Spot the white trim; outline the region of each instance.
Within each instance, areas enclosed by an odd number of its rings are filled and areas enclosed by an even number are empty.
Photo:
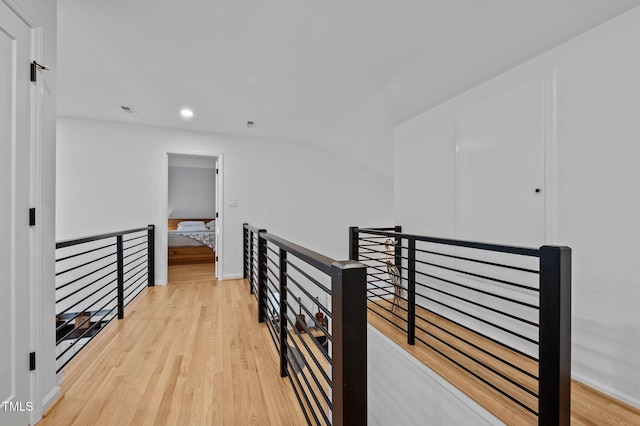
[[[621,401],[638,409],[640,409],[640,398],[636,396],[622,392],[602,383],[592,380],[592,379],[582,375],[573,373],[572,378],[581,383],[620,401]]]
[[[0,0],[4,3],[24,22],[31,28],[36,28],[40,26],[36,21],[32,19],[22,6],[19,5],[17,1],[11,0]]]
[[[222,277],[221,280],[228,280],[243,279],[245,275],[241,274],[229,274]]]
[[[42,401],[42,411],[45,412],[60,398],[61,394],[61,387],[56,385],[46,396]],[[41,415],[40,418],[42,417]]]
[[[42,223],[40,219],[44,206],[42,186],[43,179],[42,168],[43,160],[42,156],[43,146],[42,121],[43,95],[43,81],[41,77],[36,83],[31,85],[30,95],[31,99],[30,124],[31,129],[30,142],[30,206],[36,209],[36,226],[30,228],[30,338],[30,350],[36,353],[36,357],[44,355],[41,329],[42,319],[42,290],[44,281],[42,277],[44,268],[43,262]],[[31,30],[31,59],[36,60],[41,60],[44,37],[42,26]],[[30,401],[41,401],[41,368],[30,373]],[[31,420],[33,424],[42,418],[43,408],[41,404],[35,404],[31,413]]]
[[[170,154],[200,156],[217,158],[217,165],[219,172],[216,176],[216,183],[219,179],[220,194],[216,193],[216,211],[219,215],[216,219],[217,245],[221,250],[215,253],[219,260],[216,264],[216,278],[222,279],[224,266],[223,258],[224,254],[224,223],[223,216],[224,209],[223,198],[224,154],[213,152],[192,150],[168,149],[163,151],[161,162],[162,187],[163,191],[160,208],[162,221],[157,228],[160,232],[159,239],[162,250],[160,254],[160,272],[159,277],[156,281],[160,286],[168,283],[168,259],[166,255],[168,244],[168,166],[168,157]]]

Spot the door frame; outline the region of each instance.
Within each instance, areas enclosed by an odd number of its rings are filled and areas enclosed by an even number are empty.
[[[44,271],[48,269],[47,258],[42,254],[49,250],[43,243],[43,234],[42,229],[43,219],[40,218],[38,226],[31,226],[29,232],[29,289],[28,306],[22,307],[29,310],[28,338],[30,351],[35,352],[37,357],[41,358],[35,370],[29,371],[29,400],[33,405],[29,414],[30,424],[35,424],[41,420],[45,406],[53,403],[60,394],[60,388],[57,384],[43,399],[42,379],[44,368],[48,363],[42,359],[52,353],[45,350],[44,343],[45,339],[41,332],[43,321],[42,313],[44,299],[49,300],[54,297],[46,297],[43,284]],[[29,204],[39,212],[43,211],[44,202],[42,166],[43,162],[43,131],[42,127],[43,117],[43,78],[40,74],[37,82],[30,87],[29,110],[29,160],[30,164],[29,179]],[[19,3],[13,0],[0,0],[21,20],[31,29],[30,52],[30,59],[43,62],[44,31],[42,25],[31,17],[22,7]],[[55,356],[55,347],[52,354]]]
[[[222,281],[224,265],[223,259],[224,253],[224,213],[223,203],[224,179],[224,154],[219,152],[185,149],[168,149],[163,150],[162,161],[162,184],[163,192],[161,198],[161,215],[162,221],[158,227],[160,233],[159,238],[161,250],[160,255],[160,260],[161,270],[160,277],[163,277],[161,284],[168,284],[168,258],[167,254],[168,246],[168,171],[169,155],[185,155],[205,157],[213,157],[217,158],[217,166],[218,172],[216,176],[216,213],[218,213],[216,220],[216,255],[219,259],[216,263],[216,278]]]

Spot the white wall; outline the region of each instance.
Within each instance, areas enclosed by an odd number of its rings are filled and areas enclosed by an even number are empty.
[[[392,182],[389,177],[373,174],[360,165],[316,145],[298,141],[290,142],[172,130],[154,127],[67,118],[58,118],[57,184],[58,196],[56,226],[58,240],[129,228],[149,224],[163,225],[166,209],[162,204],[166,190],[162,182],[163,152],[173,152],[212,155],[223,154],[223,245],[221,255],[225,277],[242,276],[242,223],[247,222],[337,259],[346,259],[348,255],[348,225],[371,226],[390,223],[392,216]],[[158,230],[156,252],[158,282],[167,281],[161,265],[166,262],[166,237]],[[227,200],[237,200],[237,207],[227,207]]]
[[[636,266],[640,255],[639,235],[640,199],[640,144],[640,33],[640,7],[629,12],[455,98],[423,113],[397,127],[395,135],[394,168],[395,222],[408,232],[449,237],[456,236],[456,125],[458,114],[463,110],[540,77],[555,76],[557,105],[554,127],[556,142],[556,169],[552,171],[552,203],[556,207],[550,212],[553,231],[547,236],[547,243],[569,245],[573,250],[573,373],[576,378],[640,408],[640,272]]]
[[[168,215],[172,218],[215,218],[215,168],[180,167],[168,166]]]
[[[368,326],[368,343],[367,359],[368,375],[368,424],[373,426],[402,425],[498,425],[503,423],[452,385],[431,370],[372,326]]]

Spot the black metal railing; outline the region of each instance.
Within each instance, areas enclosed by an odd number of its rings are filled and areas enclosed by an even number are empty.
[[[244,254],[244,276],[249,282],[250,292],[256,295],[258,304],[258,321],[265,323],[280,358],[280,376],[288,377],[308,424],[327,425],[367,425],[367,371],[366,266],[352,261],[337,261],[251,226],[243,224]]]
[[[124,318],[124,309],[145,287],[154,285],[154,224],[147,227],[64,241],[56,243],[56,326],[57,372],[61,371],[76,354],[116,316],[120,319]]]
[[[570,416],[571,284],[571,248],[561,246],[544,246],[536,249],[403,234],[400,227],[367,229],[352,227],[350,231],[350,259],[367,264],[367,287],[369,311],[406,333],[408,344],[413,345],[417,341],[529,412],[538,417],[539,425],[568,425]]]

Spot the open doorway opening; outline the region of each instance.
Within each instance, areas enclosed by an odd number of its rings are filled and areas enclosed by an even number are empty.
[[[166,218],[166,264],[168,281],[172,280],[171,274],[179,273],[180,270],[198,268],[204,276],[209,275],[221,278],[221,235],[222,219],[219,212],[221,204],[221,156],[179,152],[166,152],[166,202],[165,206]]]

